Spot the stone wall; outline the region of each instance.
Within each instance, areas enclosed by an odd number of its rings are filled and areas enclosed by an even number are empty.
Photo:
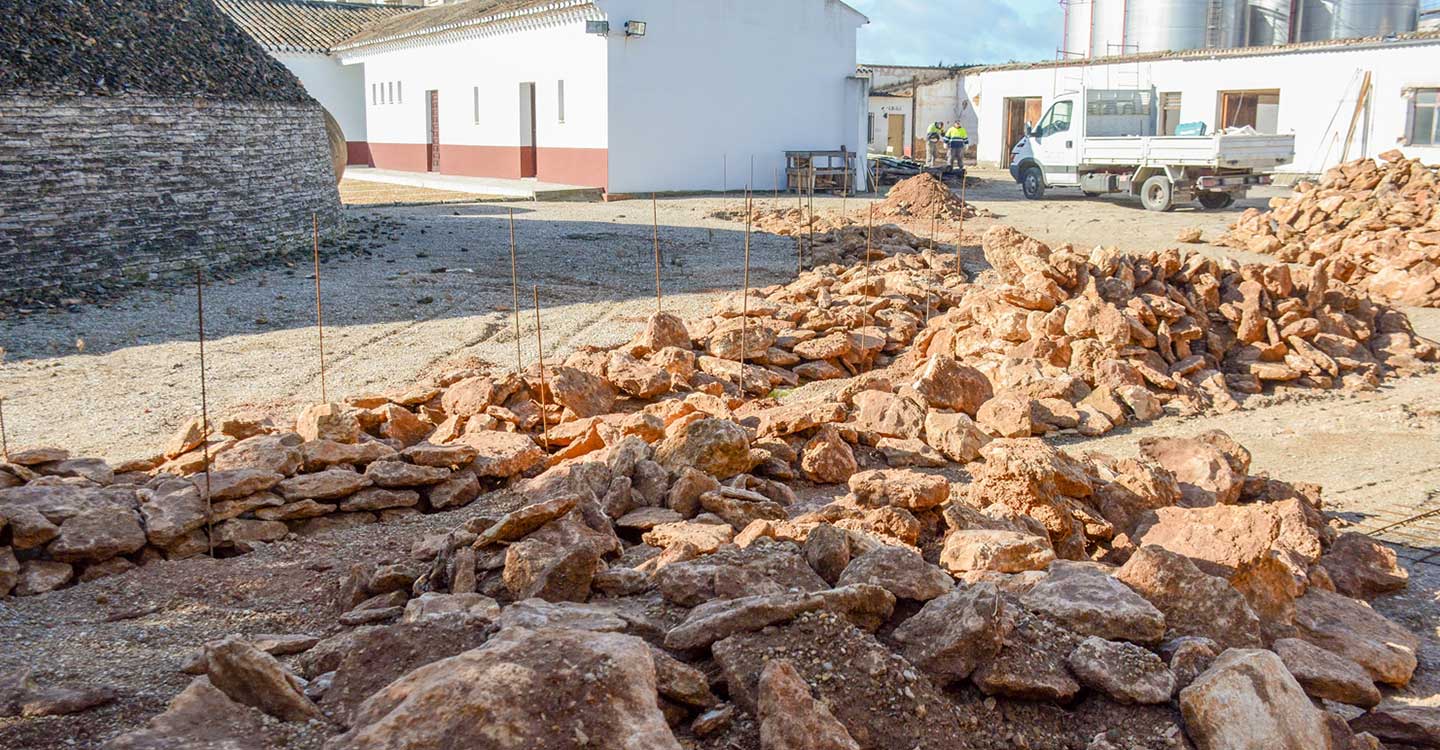
[[[57,97],[4,94],[0,98],[0,251],[0,304],[10,305],[191,274],[198,262],[211,270],[250,262],[310,244],[312,211],[320,216],[322,239],[339,230],[341,213],[321,107],[313,103],[164,98],[142,95]]]

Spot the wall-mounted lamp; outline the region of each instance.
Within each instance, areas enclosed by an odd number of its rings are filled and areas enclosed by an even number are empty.
[[[643,21],[636,21],[632,20],[625,23],[625,33],[627,37],[645,37],[647,23]]]
[[[596,35],[605,36],[609,35],[610,27],[609,21],[602,20],[598,21],[592,20],[586,21],[586,33]]]

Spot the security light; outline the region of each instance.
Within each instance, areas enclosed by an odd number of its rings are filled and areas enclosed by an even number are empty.
[[[632,20],[625,23],[625,32],[627,37],[642,37],[646,35],[646,22],[642,21],[636,21]]]
[[[604,36],[609,34],[610,29],[610,25],[608,21],[603,20],[597,21],[591,20],[586,22],[586,33],[591,34]]]

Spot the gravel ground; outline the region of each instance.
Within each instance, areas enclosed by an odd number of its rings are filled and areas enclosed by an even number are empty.
[[[504,200],[499,196],[488,196],[461,192],[440,190],[355,179],[342,179],[338,187],[341,201],[345,206],[369,206],[399,204],[425,204],[470,202]]]

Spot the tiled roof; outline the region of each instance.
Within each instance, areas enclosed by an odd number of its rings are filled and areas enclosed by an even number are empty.
[[[342,50],[396,41],[425,37],[504,21],[512,18],[593,5],[591,0],[467,0],[463,2],[435,6],[377,21],[344,42],[335,45],[335,49]]]
[[[256,41],[272,52],[294,52],[327,53],[339,43],[357,34],[369,24],[403,16],[416,14],[420,11],[413,7],[310,0],[215,0],[216,4]]]

